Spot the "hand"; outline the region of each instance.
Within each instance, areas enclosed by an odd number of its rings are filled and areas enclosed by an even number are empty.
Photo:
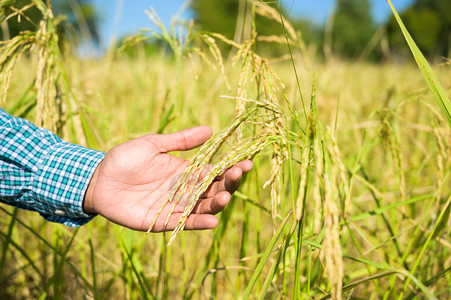
[[[207,126],[200,126],[165,135],[150,134],[114,147],[109,151],[94,173],[85,195],[83,206],[85,212],[100,214],[109,220],[123,226],[136,230],[147,231],[158,211],[167,198],[170,191],[184,171],[190,162],[167,153],[171,151],[183,151],[195,148],[203,144],[211,135],[211,129]],[[186,223],[186,229],[212,229],[218,225],[218,219],[213,215],[220,212],[229,203],[231,196],[239,186],[242,175],[252,169],[252,161],[242,161],[229,169],[220,176],[215,179],[199,201]],[[181,201],[176,207],[166,227],[164,225],[172,207],[172,203],[168,203],[161,213],[153,229],[154,233],[174,229],[187,203]]]

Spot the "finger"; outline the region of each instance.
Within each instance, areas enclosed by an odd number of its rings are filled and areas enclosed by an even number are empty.
[[[252,161],[248,160],[244,160],[244,161],[239,162],[230,168],[228,169],[222,174],[214,179],[217,181],[223,180],[227,171],[234,167],[237,167],[241,169],[242,171],[242,173],[246,173],[252,170],[253,166],[253,165]]]
[[[246,173],[252,170],[253,166],[253,165],[252,161],[248,160],[246,160],[239,162],[234,166],[241,168],[242,172],[245,173]]]
[[[188,219],[186,223],[185,230],[200,230],[213,229],[217,227],[219,223],[219,221],[217,217],[213,215],[207,214],[193,214],[188,217]]]
[[[203,199],[212,198],[217,194],[221,192],[226,191],[232,194],[239,188],[240,184],[240,180],[243,173],[241,169],[237,167],[233,167],[226,171],[224,175],[224,179],[218,181],[214,181],[202,195],[201,198]]]
[[[217,217],[209,214],[191,214],[187,219],[186,224],[184,230],[199,230],[212,229],[218,226],[219,221]],[[182,213],[173,213],[169,219],[168,223],[165,227],[163,222],[157,222],[154,227],[152,231],[155,232],[170,231],[175,229],[178,223]]]
[[[223,191],[227,191],[231,193],[235,192],[239,187],[240,185],[240,180],[243,174],[242,170],[240,168],[236,167],[232,167],[231,169],[227,171],[224,175],[224,179],[218,182],[218,184],[216,188],[216,193],[222,192]]]
[[[205,199],[199,202],[193,211],[193,213],[198,214],[216,214],[222,211],[229,202],[230,202],[231,198],[231,194],[226,191],[224,191],[217,194],[212,197]]]
[[[174,133],[163,135],[158,135],[157,140],[163,152],[176,151],[181,151],[190,150],[195,148],[201,145],[211,137],[212,131],[210,127],[206,126],[199,126],[191,128],[185,129]]]

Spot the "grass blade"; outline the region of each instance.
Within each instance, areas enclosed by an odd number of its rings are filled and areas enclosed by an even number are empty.
[[[9,245],[14,248],[27,260],[30,265],[38,275],[42,278],[44,277],[41,270],[37,266],[34,262],[34,261],[27,253],[26,249],[22,247],[17,243],[13,240],[8,237],[8,234],[4,233],[0,231],[0,239],[1,237],[3,241],[9,239]],[[3,281],[3,277],[0,282],[1,284]]]
[[[144,270],[142,265],[136,254],[139,248],[135,248],[135,243],[133,238],[134,234],[133,232],[123,232],[123,234],[118,235],[121,251],[125,254],[126,262],[131,268],[131,274],[134,274],[138,282],[140,289],[140,294],[139,294],[142,299],[155,299],[156,297],[152,291],[152,288],[150,283],[144,274]]]
[[[63,259],[71,268],[77,277],[79,279],[83,282],[86,288],[94,292],[93,286],[89,282],[82,274],[71,260],[70,260],[65,257],[65,253],[63,253],[49,242],[46,238],[41,235],[34,229],[18,218],[16,218],[16,222],[18,223],[28,230],[38,239],[42,241],[47,247]],[[12,245],[18,249],[22,254],[26,255],[26,252],[22,252],[19,245],[18,245],[11,240]],[[0,207],[0,211],[1,211],[8,215],[12,216],[14,215],[4,208]],[[33,261],[26,257],[25,257],[30,263],[33,267]],[[34,268],[37,272],[39,274],[43,277],[39,269]]]
[[[164,130],[170,122],[174,119],[173,114],[175,108],[174,104],[172,104],[161,120],[157,131],[157,134],[162,134]]]
[[[290,241],[296,227],[296,223],[294,223],[291,230],[290,231],[287,235],[283,244],[277,255],[277,257],[270,270],[266,278],[262,289],[259,296],[259,299],[266,299],[266,295],[269,288],[277,271],[279,265],[285,255],[285,253],[287,249],[290,245]]]
[[[278,230],[270,242],[254,272],[250,281],[247,287],[243,296],[243,299],[249,299],[252,289],[260,275],[264,266],[269,258],[275,245],[282,234],[283,231],[291,214],[291,213],[287,215],[287,216],[281,225],[280,225]]]
[[[429,194],[428,195],[424,195],[416,197],[411,198],[403,201],[393,203],[385,206],[381,206],[373,210],[364,212],[358,215],[350,217],[351,220],[355,222],[369,218],[369,217],[379,215],[386,211],[388,211],[402,206],[406,206],[414,203],[430,199],[433,196]]]
[[[4,268],[6,260],[6,256],[8,251],[8,247],[12,239],[12,235],[15,223],[17,217],[18,209],[14,207],[12,214],[11,219],[9,224],[5,241],[3,243],[2,247],[2,251],[0,261],[0,270],[4,270]]]
[[[430,242],[434,236],[434,234],[437,230],[441,224],[441,220],[446,216],[448,209],[451,203],[451,196],[450,196],[438,217],[432,229],[423,245],[415,263],[413,267],[412,268],[411,273],[413,276],[415,272],[420,263],[424,253]],[[407,288],[410,280],[410,276],[406,281],[404,285],[403,291],[400,294],[398,299],[402,299],[403,295]]]
[[[408,272],[404,270],[400,269],[392,269],[394,270],[389,270],[385,272],[380,273],[361,279],[354,282],[350,284],[343,286],[343,291],[346,291],[354,288],[363,283],[389,276],[395,274],[401,274],[410,279],[417,285],[419,289],[423,292],[427,299],[437,299],[421,282]],[[322,300],[329,299],[331,298],[331,294],[329,294],[319,299]]]
[[[451,267],[448,267],[448,268],[439,273],[435,275],[429,279],[425,281],[424,285],[427,286],[433,283],[443,276],[447,274],[447,273],[451,271]],[[404,299],[408,300],[412,299],[416,296],[415,293],[412,292],[412,293]]]
[[[433,71],[426,59],[423,55],[406,28],[399,15],[393,5],[391,0],[387,0],[387,1],[391,8],[394,15],[403,34],[416,61],[425,79],[439,106],[449,125],[451,126],[451,103]]]

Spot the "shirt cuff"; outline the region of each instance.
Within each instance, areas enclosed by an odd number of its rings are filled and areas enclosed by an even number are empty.
[[[42,156],[41,165],[38,170],[33,181],[33,196],[36,201],[38,211],[46,220],[61,223],[73,227],[77,227],[85,224],[93,218],[96,214],[88,214],[84,212],[82,207],[85,193],[95,170],[104,157],[105,153],[66,142],[59,142],[48,148],[46,154]]]

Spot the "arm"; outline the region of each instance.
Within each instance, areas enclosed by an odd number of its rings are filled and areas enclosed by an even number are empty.
[[[65,142],[46,129],[38,128],[31,123],[23,119],[12,117],[0,108],[0,201],[17,207],[39,212],[47,220],[60,223],[73,227],[82,225],[88,222],[95,215],[85,213],[82,208],[85,193],[91,178],[97,166],[104,157],[104,153]]]
[[[48,130],[36,127],[28,121],[10,116],[0,109],[0,201],[15,206],[39,212],[45,219],[74,227],[85,224],[96,214],[100,214],[111,221],[123,226],[136,230],[146,231],[168,194],[188,165],[188,161],[166,153],[172,151],[183,151],[195,148],[204,143],[211,135],[211,129],[206,126],[200,126],[165,135],[150,134],[114,147],[105,154],[101,152],[64,142]],[[209,229],[217,226],[218,220],[214,215],[222,210],[229,202],[232,194],[238,188],[242,174],[252,169],[252,163],[244,160],[228,170],[213,182],[187,221],[186,229]],[[163,211],[154,227],[154,231],[173,230],[187,203],[179,203],[165,228],[164,224],[170,209],[170,205]]]

